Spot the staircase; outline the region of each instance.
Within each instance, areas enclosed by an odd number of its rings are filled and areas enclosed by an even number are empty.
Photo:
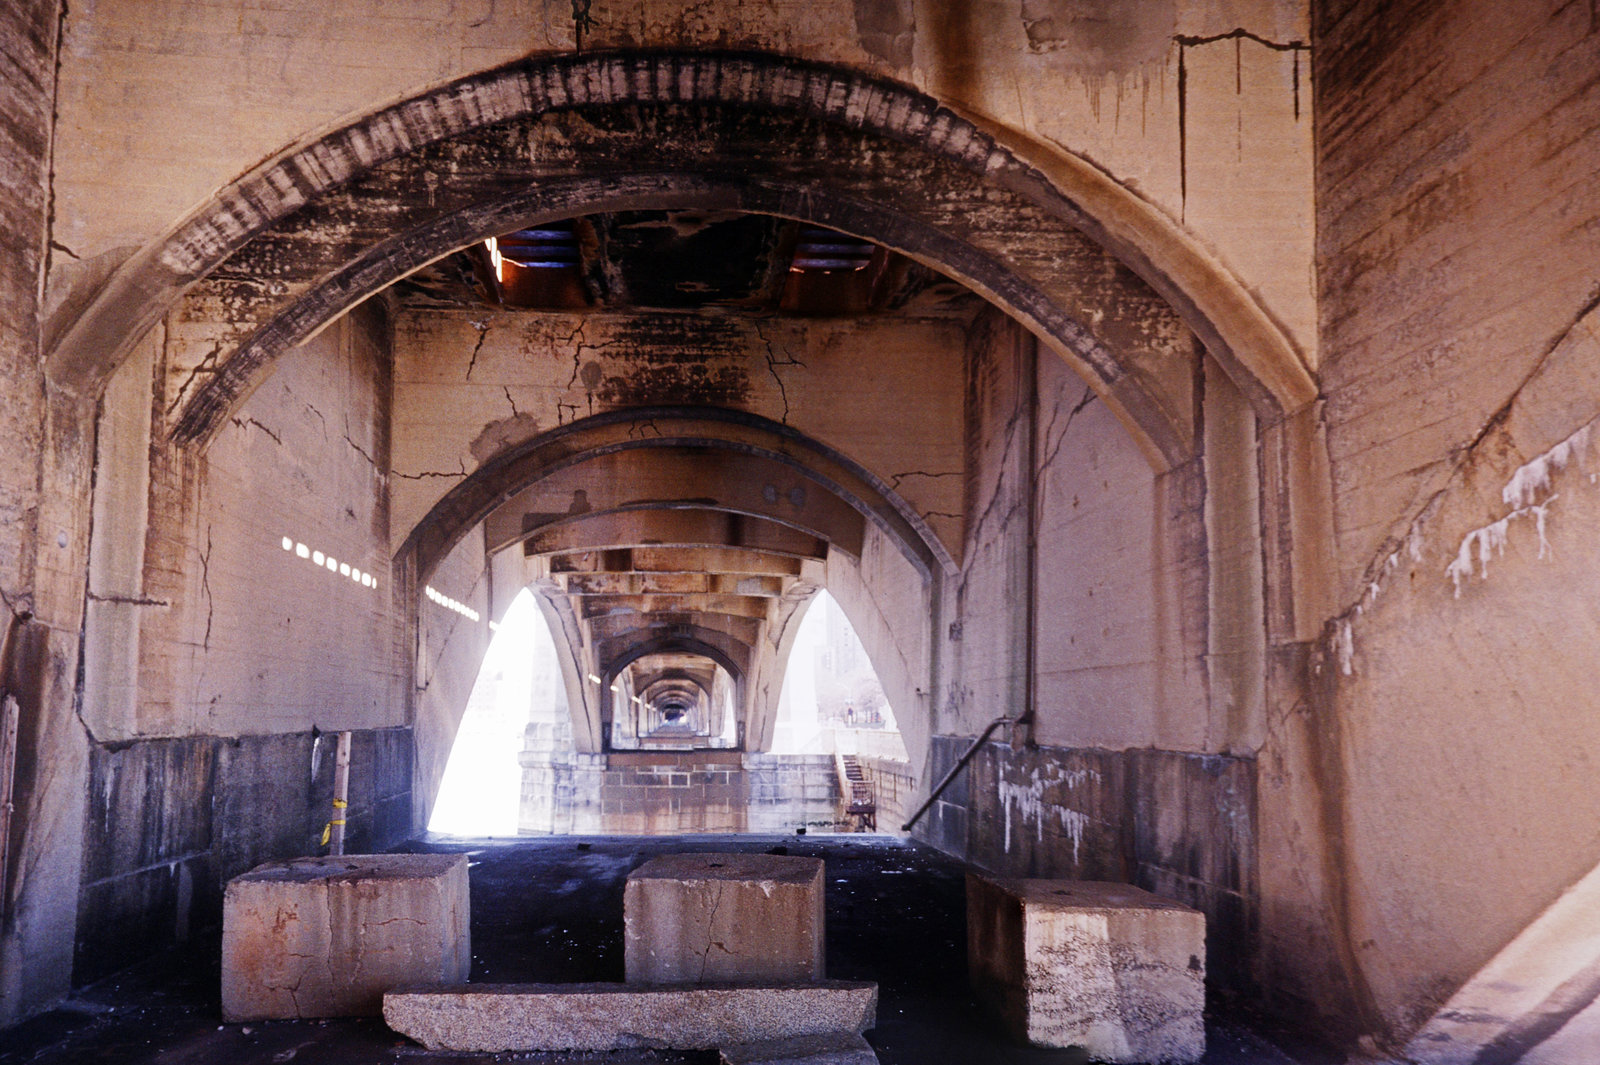
[[[855,830],[859,832],[876,831],[876,801],[873,786],[867,781],[856,756],[852,754],[837,754],[835,758],[840,780],[841,792],[847,799],[846,813],[856,819]]]

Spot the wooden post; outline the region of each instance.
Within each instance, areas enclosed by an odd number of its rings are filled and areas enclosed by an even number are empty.
[[[17,748],[20,708],[15,697],[7,692],[0,701],[0,914],[6,911],[6,888],[9,870],[9,848],[13,815],[13,787]]]
[[[330,837],[330,854],[340,855],[344,854],[351,745],[351,732],[347,730],[338,734],[334,784],[333,812]]]

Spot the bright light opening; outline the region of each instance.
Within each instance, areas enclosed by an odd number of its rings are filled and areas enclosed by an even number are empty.
[[[791,651],[781,693],[772,749],[775,754],[849,754],[904,760],[909,757],[887,697],[861,641],[837,602],[825,591],[819,591],[802,620]]]
[[[524,590],[515,598],[491,640],[448,759],[437,800],[428,825],[429,831],[469,836],[508,836],[517,834],[523,771],[518,759],[536,701],[550,702],[561,682],[552,635],[530,592]],[[559,706],[565,712],[564,691]]]

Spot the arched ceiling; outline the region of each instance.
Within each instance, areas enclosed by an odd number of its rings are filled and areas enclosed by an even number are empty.
[[[105,373],[85,347],[119,315],[133,326],[180,292],[184,319],[206,322],[209,341],[164,368],[177,393],[162,428],[170,445],[200,449],[281,354],[360,301],[448,256],[464,256],[467,281],[494,307],[697,306],[742,313],[870,313],[905,295],[907,275],[930,266],[1001,307],[1062,356],[1107,400],[1158,466],[1188,461],[1194,450],[1196,337],[1233,366],[1259,406],[1278,413],[1307,402],[1309,380],[1291,350],[1233,350],[1228,323],[1208,318],[1197,301],[1228,305],[1217,293],[1179,292],[1139,246],[1116,239],[1051,182],[983,132],[923,95],[850,72],[769,57],[647,55],[533,61],[473,78],[369,117],[268,162],[123,270],[55,350],[56,379]],[[416,588],[470,529],[482,529],[488,552],[520,551],[549,596],[559,596],[590,665],[608,678],[644,648],[719,657],[732,676],[752,673],[766,632],[810,593],[804,563],[860,554],[870,529],[882,532],[924,579],[957,566],[960,531],[939,534],[880,477],[806,435],[743,411],[651,408],[648,395],[492,454],[433,506],[409,533],[398,559]],[[722,227],[714,228],[683,229],[685,209]],[[412,279],[414,293],[442,275]]]

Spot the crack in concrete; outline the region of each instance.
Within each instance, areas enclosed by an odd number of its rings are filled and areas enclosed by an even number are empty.
[[[714,924],[724,888],[722,883],[718,882],[716,895],[713,902],[713,906],[707,922],[707,944],[705,949],[702,953],[702,963],[697,982],[703,984],[705,977],[705,972],[708,962],[710,951],[715,942],[711,937],[714,933]]]
[[[502,385],[503,392],[511,408],[513,418],[521,417],[508,386]]]
[[[169,419],[183,403],[197,377],[203,373],[217,374],[216,360],[224,345],[220,341],[191,369],[188,375],[180,385],[166,409],[166,415]]]
[[[471,325],[478,331],[478,338],[471,353],[468,367],[466,371],[466,379],[470,381],[477,360],[486,339],[492,319],[470,321]]]
[[[1093,402],[1096,396],[1092,388],[1085,387],[1084,393],[1077,403],[1067,414],[1053,445],[1049,445],[1049,451],[1039,462],[1035,471],[1035,478],[1041,478],[1054,462],[1064,442],[1065,436],[1077,415]],[[1060,408],[1055,406],[1052,410],[1050,421],[1046,427],[1045,438],[1047,442],[1051,439]]]
[[[253,417],[244,418],[234,417],[230,420],[237,427],[242,429],[254,426],[267,435],[278,445],[282,446],[281,436]]]
[[[931,478],[929,479],[961,476],[963,471],[934,472],[918,470],[912,470],[890,474],[890,490],[898,490],[904,480],[912,477]]]
[[[91,591],[86,593],[87,599],[91,601],[124,605],[151,606],[159,606],[166,607],[171,605],[170,601],[138,596],[115,594],[102,594]]]
[[[1600,286],[1596,286],[1576,314],[1550,340],[1532,367],[1515,386],[1508,397],[1485,421],[1469,440],[1451,450],[1444,461],[1450,467],[1444,483],[1412,509],[1403,534],[1386,536],[1373,559],[1363,570],[1360,593],[1351,604],[1328,620],[1324,627],[1323,642],[1338,655],[1340,642],[1350,643],[1352,625],[1375,600],[1390,576],[1398,567],[1402,554],[1408,553],[1418,562],[1423,529],[1443,506],[1446,497],[1457,488],[1486,440],[1509,420],[1522,394],[1542,373],[1553,355],[1578,329],[1588,317],[1600,310]]]
[[[379,467],[374,458],[359,444],[353,439],[350,433],[349,417],[347,412],[344,417],[344,439],[348,445],[365,459],[376,471]]]
[[[568,390],[574,389],[581,371],[582,356],[585,351],[595,352],[614,347],[623,342],[619,337],[595,343],[588,342],[585,334],[586,320],[581,320],[577,327],[559,341],[563,344],[576,342],[572,352],[573,369],[566,386]],[[592,393],[589,400],[592,408]]]
[[[411,480],[419,480],[429,478],[464,478],[468,476],[463,460],[457,459],[461,467],[459,472],[439,471],[425,471],[413,474],[406,473],[396,470],[391,471],[392,476],[402,479]]]
[[[45,294],[53,266],[53,253],[58,247],[75,258],[80,258],[55,240],[54,231],[57,215],[56,186],[56,129],[60,111],[59,101],[61,74],[63,63],[63,45],[69,6],[67,0],[60,0],[54,45],[54,67],[52,76],[50,121],[48,125],[47,176],[47,207],[45,219],[45,237],[43,263],[36,282],[35,293],[37,306],[44,307]]]
[[[213,547],[212,542],[212,527],[208,523],[206,537],[206,550],[200,557],[202,569],[202,589],[208,601],[206,627],[201,650],[208,652],[214,616],[214,601],[209,584],[209,563]]]
[[[638,419],[630,423],[628,433],[629,439],[645,439],[645,429],[652,430],[658,438],[664,436],[654,419]]]
[[[767,367],[778,387],[783,404],[782,424],[787,426],[791,408],[784,381],[778,370],[778,366],[797,366],[805,369],[805,364],[796,358],[785,347],[783,360],[779,360],[774,349],[773,341],[767,335],[760,320],[752,323],[758,336],[765,346]]]

